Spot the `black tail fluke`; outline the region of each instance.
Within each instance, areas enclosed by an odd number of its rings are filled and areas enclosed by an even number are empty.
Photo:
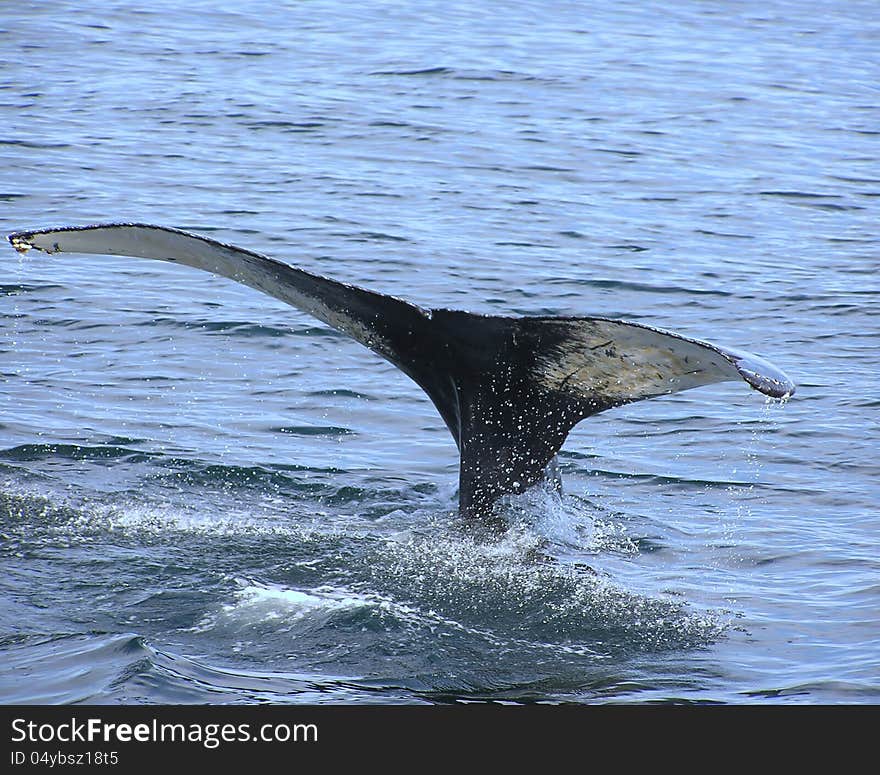
[[[759,391],[774,398],[788,398],[796,387],[786,375],[759,357],[639,324],[600,318],[482,316],[459,311],[433,310],[432,321],[437,350],[445,349],[449,354],[436,375],[444,386],[451,383],[452,391],[441,398],[426,388],[439,408],[452,414],[458,430],[447,420],[460,448],[460,503],[463,515],[485,513],[500,496],[521,492],[544,478],[544,472],[574,426],[585,418],[611,408],[712,383],[742,379]]]
[[[572,428],[584,418],[615,406],[717,382],[742,379],[763,394],[785,399],[795,391],[788,376],[760,358],[643,325],[599,318],[485,316],[445,309],[426,310],[399,299],[335,281],[246,250],[178,230],[142,224],[113,224],[19,232],[8,238],[21,253],[33,247],[48,253],[64,252],[142,257],[174,262],[226,277],[275,297],[344,332],[397,366],[425,390],[439,411],[460,449],[460,505],[463,516],[485,516],[502,495],[521,492],[539,481]]]

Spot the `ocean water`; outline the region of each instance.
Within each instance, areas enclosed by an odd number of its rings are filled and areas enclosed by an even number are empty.
[[[561,452],[562,496],[537,489],[506,505],[507,533],[492,538],[472,533],[456,520],[457,454],[452,440],[426,396],[391,365],[310,317],[245,287],[179,267],[135,259],[5,252],[0,283],[0,701],[6,703],[442,703],[469,700],[532,702],[874,703],[880,701],[880,427],[880,235],[880,6],[873,2],[750,0],[595,4],[570,2],[169,2],[25,0],[0,6],[0,225],[4,231],[105,221],[142,221],[187,229],[420,304],[499,314],[601,315],[643,322],[761,354],[791,374],[799,389],[787,404],[769,403],[743,383],[715,385],[610,411],[578,425]]]

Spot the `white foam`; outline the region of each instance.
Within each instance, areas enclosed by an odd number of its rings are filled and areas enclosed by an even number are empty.
[[[84,528],[161,536],[184,534],[209,537],[244,536],[290,537],[306,540],[315,536],[318,531],[300,523],[294,523],[285,515],[284,520],[273,514],[262,514],[254,511],[218,513],[215,509],[183,509],[164,504],[143,504],[122,502],[113,504],[90,503],[87,511],[73,523],[67,523],[74,528]],[[325,536],[334,531],[322,530],[321,534]]]
[[[559,493],[550,485],[536,487],[506,502],[506,516],[516,529],[531,531],[558,546],[593,555],[609,551],[618,554],[633,555],[638,554],[637,546],[629,536],[624,525],[618,521],[612,521],[604,510],[579,497]]]
[[[199,631],[230,628],[234,630],[270,623],[273,627],[287,628],[321,626],[341,612],[347,612],[378,606],[378,601],[343,588],[324,586],[306,590],[274,584],[262,584],[245,581],[238,581],[242,586],[235,594],[233,600],[225,604],[217,611],[208,614],[192,629]]]
[[[235,602],[224,607],[226,611],[246,609],[265,609],[269,611],[287,613],[300,617],[320,613],[374,606],[375,602],[364,596],[347,590],[324,586],[313,589],[308,592],[298,589],[285,587],[278,585],[249,585],[240,590],[237,594]]]

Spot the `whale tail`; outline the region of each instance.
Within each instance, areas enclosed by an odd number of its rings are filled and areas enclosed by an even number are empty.
[[[639,324],[597,317],[495,317],[447,309],[426,309],[397,298],[353,286],[299,269],[259,254],[179,230],[143,224],[110,224],[17,232],[8,238],[20,253],[33,248],[49,253],[65,252],[142,257],[179,263],[234,280],[284,301],[348,335],[400,368],[428,394],[448,427],[460,451],[460,510],[464,517],[486,516],[501,495],[521,492],[540,480],[572,428],[586,417],[625,404],[717,382],[742,379],[759,392],[775,398],[788,398],[796,388],[787,375],[757,356]]]

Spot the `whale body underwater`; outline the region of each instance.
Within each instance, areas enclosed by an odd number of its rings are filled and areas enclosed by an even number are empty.
[[[492,520],[496,502],[504,495],[520,493],[544,480],[569,432],[582,420],[613,407],[718,382],[740,380],[769,397],[787,400],[796,389],[788,375],[758,356],[641,324],[599,317],[481,315],[460,310],[423,308],[401,299],[346,284],[244,249],[176,229],[145,224],[124,223],[19,231],[8,236],[13,247],[22,253],[32,248],[51,254],[59,252],[140,257],[173,262],[225,277],[280,299],[343,332],[395,365],[423,389],[440,413],[460,452],[459,507],[463,518]]]

